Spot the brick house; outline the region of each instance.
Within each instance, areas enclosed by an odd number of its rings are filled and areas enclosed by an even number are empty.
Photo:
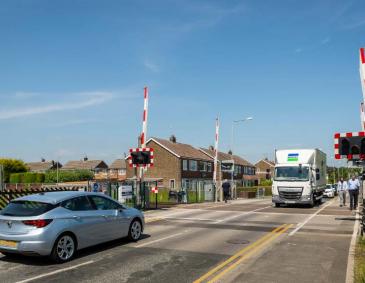
[[[237,186],[253,186],[258,184],[258,177],[256,174],[256,170],[255,166],[246,160],[241,157],[236,155],[232,155],[228,153],[218,152],[218,162],[233,160],[235,165],[234,174],[233,178]],[[214,149],[212,148],[207,149],[201,148],[200,150],[212,158],[214,158]],[[218,172],[218,175],[222,174],[222,180],[226,179],[231,180],[231,172]]]
[[[47,161],[44,159],[42,159],[41,162],[30,162],[26,163],[26,165],[30,172],[40,173],[44,173],[49,170],[56,170],[62,168],[62,164],[58,162],[53,161]]]
[[[126,178],[126,161],[123,159],[117,159],[109,166],[108,170],[108,174],[109,178],[113,180],[124,181]]]
[[[256,168],[257,175],[259,176],[260,180],[264,179],[266,180],[270,180],[273,176],[274,171],[275,163],[266,158],[259,161],[255,164]]]
[[[175,137],[172,137],[168,140],[157,138],[150,138],[146,143],[147,147],[153,148],[154,152],[154,166],[150,167],[144,175],[146,179],[159,179],[159,186],[174,190],[203,188],[205,184],[212,184],[213,172],[213,159],[198,149],[190,145],[177,142]],[[135,169],[127,166],[127,179],[132,179],[135,175]]]
[[[104,161],[100,160],[89,160],[86,156],[83,160],[73,161],[68,161],[62,168],[62,170],[89,170],[95,173],[94,174],[95,179],[107,179],[108,177],[108,166]]]

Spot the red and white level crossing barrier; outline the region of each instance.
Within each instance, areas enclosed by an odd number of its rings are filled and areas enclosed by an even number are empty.
[[[144,148],[145,146],[146,138],[147,134],[147,130],[148,112],[148,89],[146,86],[144,89],[144,104],[143,117],[143,121],[141,139],[141,147]]]
[[[340,138],[362,137],[365,137],[365,132],[363,131],[359,131],[361,132],[354,132],[340,133],[336,133],[334,136],[334,145],[335,155],[335,159],[345,159],[347,158],[348,160],[359,159],[365,159],[365,154],[353,154],[341,155],[339,151],[340,147],[340,146],[339,142]]]
[[[216,125],[215,142],[215,146],[214,150],[215,150],[214,162],[214,166],[213,181],[215,185],[217,184],[217,180],[218,162],[218,154],[219,136],[219,118],[217,118],[216,121]]]
[[[360,65],[359,63],[360,78],[362,87],[363,95],[363,99],[365,102],[365,48],[360,48],[360,59],[359,57]]]
[[[362,131],[365,131],[365,117],[364,104],[362,101],[360,104],[361,121],[361,125]]]

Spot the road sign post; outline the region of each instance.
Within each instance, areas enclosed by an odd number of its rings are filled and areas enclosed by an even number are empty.
[[[159,208],[158,207],[158,188],[156,187],[152,187],[151,190],[155,195],[155,209]]]

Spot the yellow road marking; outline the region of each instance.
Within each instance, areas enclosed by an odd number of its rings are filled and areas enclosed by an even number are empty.
[[[271,242],[292,227],[292,224],[290,224],[280,231],[276,233],[268,240],[257,246],[247,253],[245,254],[238,260],[225,269],[220,273],[215,276],[215,277],[208,281],[208,283],[212,283],[215,282],[223,276],[235,268],[242,262],[246,259],[248,258],[256,252],[263,248],[264,246],[270,242]]]
[[[244,253],[252,249],[256,246],[265,241],[278,231],[286,227],[287,224],[282,224],[284,225],[279,226],[255,242],[239,251],[235,254],[214,268],[193,282],[194,283],[198,283],[202,282],[227,265],[233,261],[238,258]]]

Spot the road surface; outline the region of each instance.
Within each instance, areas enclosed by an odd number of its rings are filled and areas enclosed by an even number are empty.
[[[54,265],[45,258],[11,257],[0,256],[0,282],[134,282],[288,282],[345,282],[349,247],[353,231],[355,218],[346,207],[338,208],[338,199],[331,199],[315,208],[295,207],[273,208],[269,199],[261,200],[239,200],[224,204],[207,203],[196,205],[188,205],[170,209],[146,212],[147,225],[143,239],[136,243],[130,243],[125,240],[119,240],[81,251],[76,259],[66,264]]]

